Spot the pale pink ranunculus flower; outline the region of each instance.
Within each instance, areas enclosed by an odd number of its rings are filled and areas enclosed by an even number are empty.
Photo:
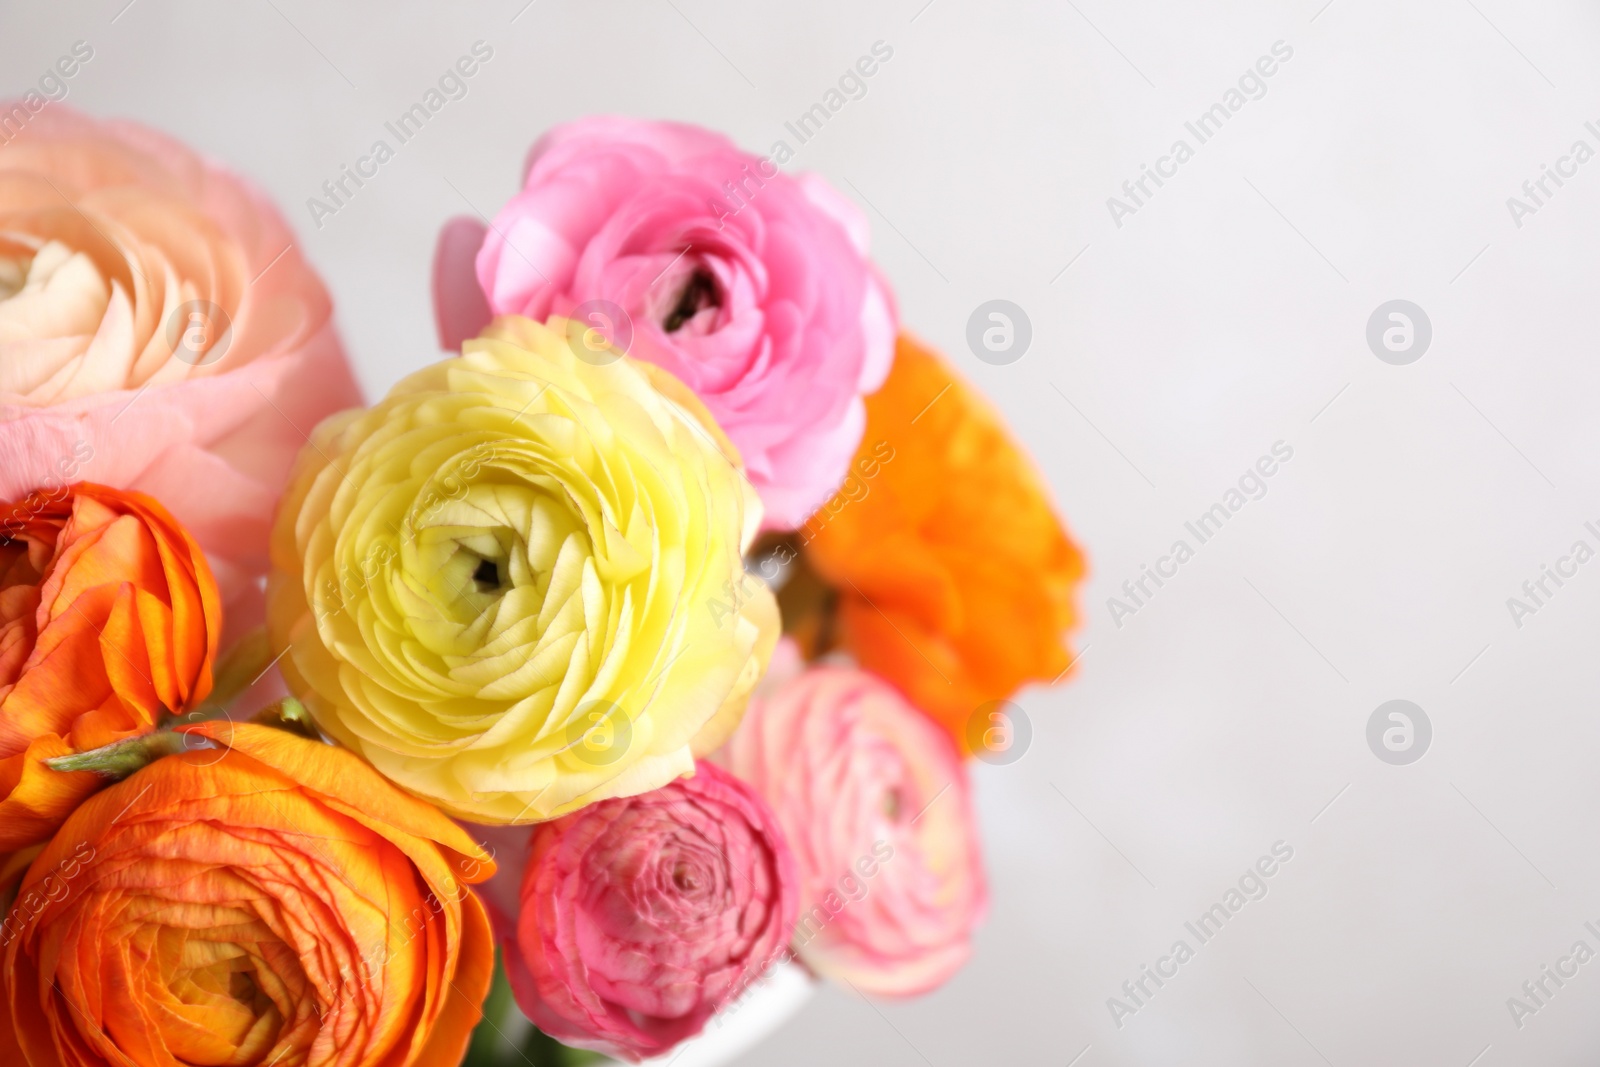
[[[717,758],[765,798],[774,811],[799,865],[803,891],[793,946],[800,960],[823,977],[849,983],[864,994],[908,997],[931,990],[951,977],[970,958],[972,934],[986,912],[988,898],[967,774],[950,736],[878,676],[842,664],[802,668],[793,643],[785,640],[740,726]]]
[[[561,1042],[634,1061],[663,1052],[700,1032],[716,1010],[735,998],[781,956],[793,928],[798,897],[794,861],[767,805],[746,785],[713,764],[700,763],[695,775],[633,797],[604,800],[533,829],[522,874],[520,908],[513,929],[498,921],[505,943],[506,969],[520,1008],[540,1029]]]
[[[519,314],[542,321],[552,314],[583,319],[632,355],[664,367],[696,391],[742,454],[748,476],[763,498],[767,529],[795,528],[841,484],[866,425],[862,396],[877,390],[892,364],[896,317],[889,291],[867,259],[869,224],[853,203],[813,173],[790,177],[773,162],[742,151],[725,137],[696,126],[599,115],[556,127],[534,145],[522,189],[487,226],[464,218],[445,225],[436,254],[434,288],[441,342],[448,349],[475,335],[491,314]]]
[[[361,400],[331,320],[330,298],[277,209],[254,187],[166,135],[132,123],[96,120],[59,104],[44,104],[0,149],[0,500],[84,480],[145,492],[165,504],[208,553],[225,596],[237,604],[267,567],[267,541],[274,507],[305,434],[324,416]],[[28,106],[0,103],[0,115]]]

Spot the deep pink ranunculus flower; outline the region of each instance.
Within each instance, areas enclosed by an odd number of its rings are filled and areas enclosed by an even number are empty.
[[[534,828],[522,882],[520,912],[506,945],[506,966],[520,1008],[541,1030],[564,1043],[635,1061],[662,1052],[700,1032],[712,1015],[780,957],[793,927],[798,899],[796,867],[770,810],[750,788],[713,764],[700,763],[694,776],[641,795],[602,801]]]
[[[890,294],[866,258],[869,225],[854,204],[814,174],[788,176],[773,162],[742,151],[722,135],[689,125],[603,116],[555,127],[533,147],[523,188],[486,228],[474,220],[454,220],[441,235],[433,279],[441,342],[450,349],[479,332],[489,314],[520,314],[542,321],[554,314],[585,320],[630,354],[668,369],[697,393],[742,453],[748,476],[763,498],[768,529],[795,528],[841,484],[865,426],[862,396],[878,389],[892,361],[896,322]],[[475,252],[476,287],[469,276],[469,255]]]
[[[772,807],[801,867],[801,906],[792,946],[802,962],[819,974],[878,996],[909,996],[929,991],[951,977],[970,957],[972,933],[987,909],[987,893],[965,767],[949,735],[878,676],[847,666],[820,666],[802,670],[792,642],[781,643],[767,678],[720,759],[761,794]]]

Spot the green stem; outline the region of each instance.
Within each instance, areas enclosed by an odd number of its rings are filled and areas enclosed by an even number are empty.
[[[301,702],[291,696],[287,696],[255,713],[250,721],[295,733],[313,740],[320,740],[321,736],[309,714]]]
[[[55,758],[45,761],[51,769],[62,772],[90,771],[114,782],[127,777],[156,759],[183,751],[192,744],[184,736],[170,731],[164,730],[122,740],[93,750]]]
[[[273,654],[265,626],[258,626],[249,631],[236,641],[230,649],[218,658],[213,671],[213,688],[205,703],[226,707],[265,672],[273,663]]]

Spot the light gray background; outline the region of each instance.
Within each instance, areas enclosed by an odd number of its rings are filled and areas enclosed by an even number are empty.
[[[1023,694],[1036,736],[1016,766],[975,768],[995,901],[974,962],[944,990],[915,1003],[875,1007],[830,989],[744,1062],[929,1064],[1547,1065],[1595,1062],[1600,961],[1591,962],[1519,1030],[1505,1001],[1600,922],[1596,696],[1600,561],[1591,562],[1519,630],[1505,601],[1600,518],[1600,475],[1594,447],[1600,160],[1591,161],[1519,229],[1505,202],[1600,120],[1600,14],[1593,4],[1464,0],[1190,3],[923,1],[540,0],[466,4],[126,1],[4,4],[0,36],[3,89],[19,93],[80,38],[96,56],[71,83],[70,104],[157,124],[252,176],[279,199],[334,292],[345,339],[369,395],[436,357],[426,281],[436,229],[450,215],[494,211],[515,190],[525,149],[551,123],[596,110],[680,118],[719,128],[761,152],[880,38],[895,56],[790,164],[823,172],[870,212],[877,258],[896,288],[905,323],[949,352],[1034,451],[1090,560],[1078,676],[1058,691]],[[346,208],[314,229],[304,203],[480,38],[495,58]],[[1105,603],[1279,439],[1295,457],[1145,608],[1117,628]],[[1249,904],[1120,1030],[1105,1005],[1280,838],[1296,850],[1261,901]],[[1294,57],[1148,204],[1116,228],[1104,203],[1280,39]],[[1034,344],[1014,366],[989,367],[964,348],[970,310],[999,296],[1028,310]],[[1364,740],[1368,715],[1390,698],[1415,700],[1433,720],[1432,750],[1410,767],[1380,763]],[[1380,363],[1363,338],[1372,309],[1394,297],[1416,301],[1432,318],[1433,347],[1410,367]]]

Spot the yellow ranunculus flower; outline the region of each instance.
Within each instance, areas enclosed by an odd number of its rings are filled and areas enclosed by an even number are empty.
[[[715,748],[732,731],[777,639],[777,609],[767,589],[744,575],[742,555],[761,522],[758,499],[738,468],[738,455],[694,396],[666,372],[600,347],[575,323],[507,317],[448,359],[404,379],[376,406],[329,418],[303,451],[276,523],[269,594],[270,629],[288,682],[327,734],[359,752],[396,783],[461,817],[495,824],[550,819],[601,799],[645,792],[693,770],[693,757]]]

